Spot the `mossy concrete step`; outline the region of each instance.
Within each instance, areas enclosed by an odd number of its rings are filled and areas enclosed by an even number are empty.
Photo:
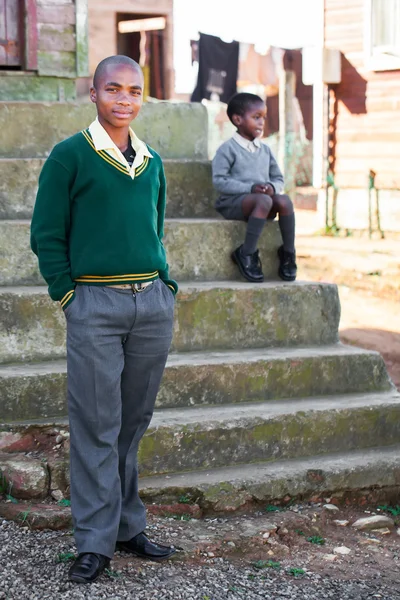
[[[96,112],[94,104],[14,102],[0,102],[0,130],[2,134],[2,142],[0,148],[0,158],[37,158],[47,156],[55,144],[83,129],[87,128],[94,119]],[[176,103],[162,102],[144,104],[140,113],[133,126],[137,135],[157,151],[164,158],[191,158],[206,159],[208,152],[208,118],[206,108],[198,103]]]
[[[182,501],[182,496],[187,501],[198,504],[204,511],[221,512],[225,513],[247,508],[253,504],[257,506],[285,501],[289,498],[295,500],[325,499],[328,495],[339,502],[347,500],[357,500],[368,497],[371,492],[371,502],[380,503],[390,502],[390,498],[397,502],[400,489],[400,445],[388,447],[367,449],[291,460],[283,460],[270,463],[255,463],[223,468],[140,478],[139,482],[141,498],[147,503],[171,504]]]
[[[298,400],[286,400],[190,408],[156,409],[149,428],[141,442],[138,456],[141,475],[146,476],[183,472],[187,472],[260,462],[266,462],[322,455],[337,452],[346,452],[400,444],[400,394],[395,391],[387,392],[310,398]],[[58,429],[67,430],[66,419],[56,419],[10,423],[1,425],[1,431],[35,438],[53,434]],[[63,457],[67,468],[68,444]]]
[[[179,281],[184,280],[188,281],[237,280],[242,279],[237,268],[233,263],[230,257],[231,252],[243,241],[245,233],[245,224],[237,221],[229,221],[214,219],[172,219],[166,221],[164,243],[167,251],[171,275]],[[30,225],[29,221],[0,221],[0,286],[13,285],[42,285],[44,282],[39,272],[37,258],[32,252],[29,245]],[[277,223],[270,223],[260,239],[259,247],[266,279],[276,279],[278,268],[277,249],[281,243],[280,231]]]
[[[139,448],[139,461],[141,473],[145,475],[213,468],[244,463],[303,457],[340,451],[347,451],[378,446],[386,446],[400,443],[400,396],[396,391],[378,394],[347,395],[336,397],[305,399],[301,401],[291,400],[231,405],[203,408],[156,410],[150,427]]]
[[[166,159],[164,164],[167,180],[167,190],[168,194],[166,211],[167,217],[176,218],[188,218],[192,217],[215,218],[217,214],[214,208],[216,194],[212,186],[210,162],[205,160],[175,159]],[[33,208],[37,191],[38,178],[45,159],[35,158],[37,159],[0,159],[0,219],[27,219],[31,218]]]
[[[383,391],[393,389],[382,358],[378,353],[336,344],[332,346],[305,348],[276,348],[223,352],[192,352],[180,354],[172,353],[169,357],[157,401],[157,408],[185,407],[308,397],[321,395]],[[54,361],[46,363],[0,366],[0,422],[53,417],[67,415],[66,394],[66,361]]]
[[[282,283],[273,282],[260,284],[220,282],[182,283],[177,298],[172,349],[179,352],[258,348],[325,345],[337,342],[340,307],[336,285],[304,282]],[[19,361],[34,361],[59,358],[65,356],[65,318],[59,304],[51,301],[44,287],[0,288],[0,363]]]

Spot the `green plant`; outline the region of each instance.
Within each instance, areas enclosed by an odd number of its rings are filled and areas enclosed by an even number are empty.
[[[57,502],[57,505],[65,507],[70,507],[71,505],[71,501],[67,499],[62,499]]]
[[[305,534],[302,530],[298,529],[295,529],[295,531],[298,535],[303,536],[305,536]]]
[[[288,570],[288,574],[289,574],[296,577],[297,576],[303,575],[305,573],[304,569],[299,568],[295,568],[293,567]]]
[[[326,541],[325,539],[320,536],[309,536],[311,537],[307,537],[307,541],[314,544],[319,545],[324,545]]]
[[[265,507],[265,511],[268,512],[280,512],[284,510],[283,508],[278,506],[272,505],[268,505]]]
[[[66,553],[59,553],[57,556],[57,562],[60,563],[65,563],[69,561],[74,560],[75,556],[73,553],[68,552]]]
[[[19,501],[10,494],[6,494],[6,499],[8,500],[12,503],[17,504],[18,502]]]
[[[30,508],[29,510],[23,511],[22,510],[19,514],[18,512],[17,518],[19,518],[20,519],[22,524],[27,522],[28,515],[30,514]]]
[[[377,507],[379,508],[379,509],[389,513],[393,515],[391,516],[399,516],[400,514],[400,506],[398,505],[392,507],[388,505],[382,505]]]
[[[122,577],[122,574],[120,572],[112,570],[113,569],[107,569],[106,567],[105,572],[109,577],[114,578],[118,578]]]
[[[188,504],[190,504],[192,502],[190,497],[189,496],[184,494],[185,495],[181,495],[178,500],[179,503]]]

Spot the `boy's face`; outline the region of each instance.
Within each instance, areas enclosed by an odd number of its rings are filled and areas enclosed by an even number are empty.
[[[136,118],[140,110],[143,99],[143,75],[141,71],[125,64],[115,65],[109,65],[106,66],[99,80],[96,88],[92,87],[90,90],[90,100],[96,104],[99,120],[102,125],[107,124],[115,128],[128,127],[131,121]]]
[[[233,115],[232,119],[237,128],[240,135],[251,141],[259,137],[263,134],[265,118],[266,118],[266,105],[262,102],[258,102],[249,106],[244,115]]]

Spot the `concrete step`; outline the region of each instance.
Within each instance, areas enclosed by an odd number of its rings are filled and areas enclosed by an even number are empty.
[[[299,399],[202,407],[166,409],[157,409],[147,431],[140,444],[138,457],[141,475],[147,476],[212,469],[259,462],[267,462],[324,455],[337,452],[348,452],[400,444],[400,394],[396,391],[368,394],[355,394]],[[21,435],[20,444],[27,435],[32,439],[54,435],[55,430],[68,430],[66,419],[56,419],[10,423],[1,425],[1,431]]]
[[[230,465],[319,455],[337,451],[348,451],[400,443],[400,395],[396,391],[387,393],[335,396],[331,397],[273,402],[250,403],[202,408],[160,410],[155,412],[151,425],[139,448],[139,462],[142,475],[146,475],[222,467]]]
[[[140,494],[144,502],[149,503],[173,504],[180,501],[184,497],[197,504],[205,511],[218,512],[230,512],[254,505],[258,506],[288,499],[305,501],[317,498],[324,502],[326,497],[331,497],[339,502],[366,497],[371,490],[377,501],[377,492],[385,503],[391,495],[397,500],[400,475],[400,445],[394,446],[368,449],[288,460],[282,460],[271,463],[258,463],[158,476],[139,478]]]
[[[213,218],[217,216],[214,206],[216,194],[212,186],[211,175],[211,165],[209,161],[203,160],[177,159],[165,159],[164,164],[168,184],[167,217],[176,218],[188,218],[192,217]],[[0,159],[0,219],[27,219],[31,218],[33,208],[37,191],[38,177],[46,159],[34,158],[24,159]]]
[[[172,353],[169,357],[157,401],[157,408],[185,407],[309,397],[322,395],[387,391],[393,388],[382,358],[378,353],[336,344],[331,346],[304,348],[276,348],[223,352],[191,352],[180,354]],[[67,415],[66,396],[66,361],[53,361],[44,363],[23,365],[17,364],[0,367],[0,421],[36,419]]]
[[[179,352],[215,350],[324,345],[337,342],[340,308],[337,287],[332,284],[297,282],[292,283],[274,282],[260,284],[221,282],[203,282],[199,283],[181,283],[177,298],[172,349]],[[52,302],[44,287],[10,287],[0,289],[0,363],[19,361],[36,361],[59,358],[65,356],[65,317],[58,303]]]
[[[233,249],[242,243],[245,235],[245,224],[241,222],[212,219],[172,219],[166,221],[164,243],[167,251],[171,275],[179,281],[242,280],[238,270],[231,260],[230,255]],[[39,272],[36,256],[32,252],[29,245],[30,225],[29,221],[0,221],[0,286],[15,285],[42,285],[44,282]],[[266,279],[276,279],[278,268],[277,249],[281,243],[280,231],[277,223],[270,223],[261,238],[259,247]]]
[[[94,104],[15,102],[0,102],[0,130],[2,134],[2,141],[0,149],[0,158],[38,158],[47,156],[55,144],[83,129],[88,127],[95,117],[96,113]],[[137,135],[151,146],[164,158],[189,158],[206,159],[208,155],[207,136],[208,119],[205,107],[198,103],[175,103],[161,102],[144,104],[138,118],[134,121],[133,126]]]

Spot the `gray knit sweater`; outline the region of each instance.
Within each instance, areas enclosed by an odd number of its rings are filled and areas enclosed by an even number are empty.
[[[254,184],[271,184],[274,188],[277,194],[282,193],[284,185],[283,176],[269,147],[262,143],[260,148],[254,153],[248,151],[236,142],[234,138],[232,138],[220,146],[212,162],[212,175],[214,188],[219,192],[221,197],[251,193],[251,189]]]

